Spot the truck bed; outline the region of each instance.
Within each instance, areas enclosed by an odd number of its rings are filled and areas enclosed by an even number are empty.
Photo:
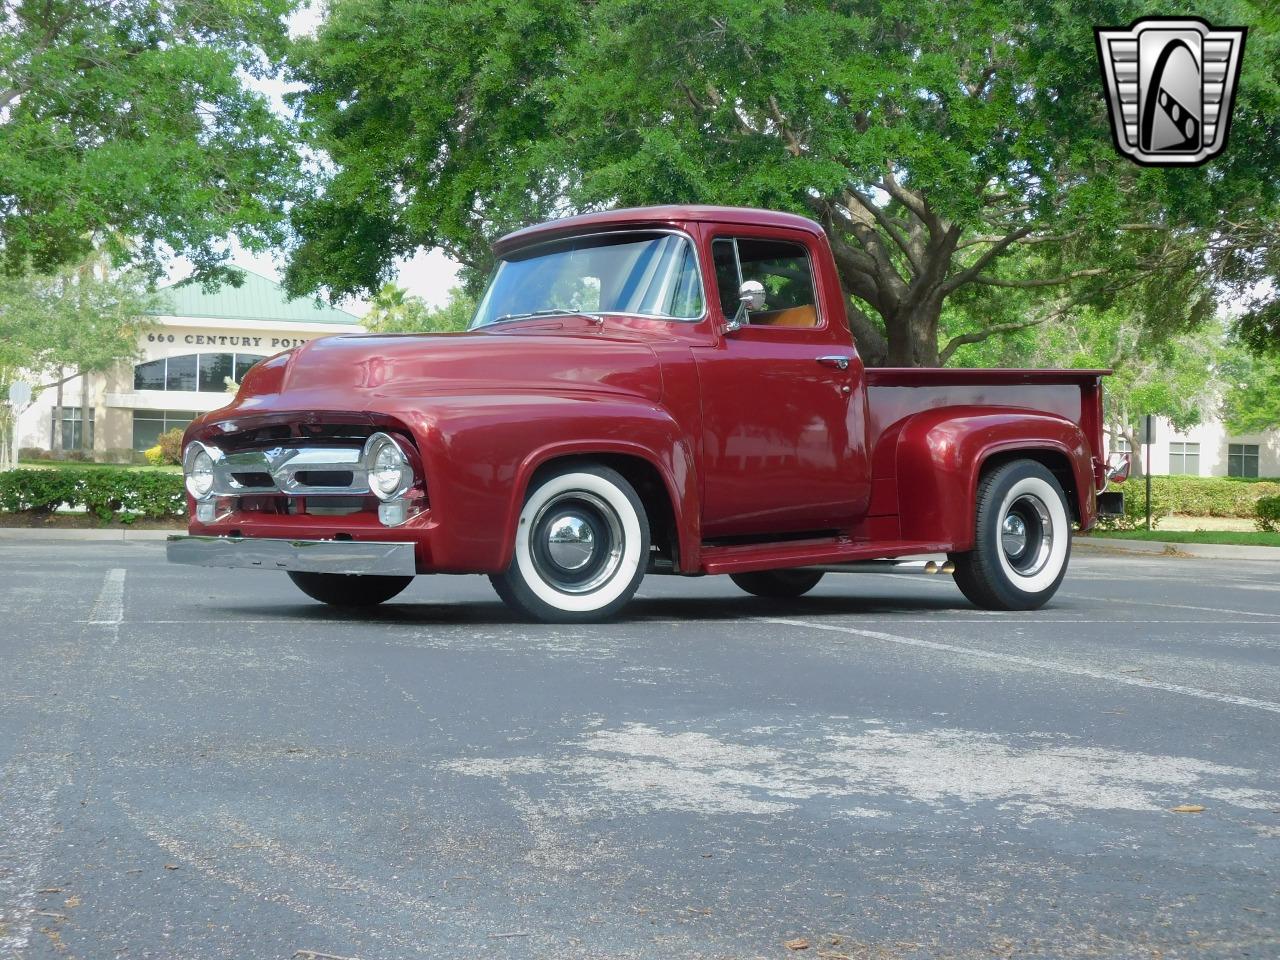
[[[910,415],[928,409],[959,406],[1006,407],[1054,413],[1080,425],[1090,439],[1100,444],[1102,436],[1101,378],[1112,371],[1101,369],[1058,370],[961,368],[866,368],[865,373],[868,413],[868,447],[873,450],[886,429]]]

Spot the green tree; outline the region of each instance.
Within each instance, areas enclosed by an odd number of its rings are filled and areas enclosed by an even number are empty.
[[[89,377],[109,371],[121,361],[135,359],[139,353],[139,337],[155,324],[150,315],[159,303],[141,270],[111,271],[101,257],[96,257],[55,274],[17,277],[0,274],[0,397],[7,396],[9,384],[20,377],[32,381],[37,393],[48,388],[56,391],[54,447],[60,445],[63,385],[79,376],[85,378],[85,396],[88,396]],[[11,429],[11,420],[6,419],[0,429]],[[5,419],[13,414],[5,406]],[[86,447],[88,433],[82,433]]]
[[[253,250],[282,242],[283,213],[300,166],[290,123],[275,114],[265,96],[249,87],[248,78],[273,75],[288,42],[285,19],[297,0],[17,0],[5,3],[0,14],[0,267],[11,273],[49,273],[82,259],[92,247],[105,245],[117,263],[134,258],[156,269],[159,259],[174,250],[191,258],[201,279],[235,278],[223,269],[230,234]]]
[[[1239,434],[1260,432],[1280,428],[1280,354],[1256,355],[1241,349],[1235,349],[1223,366],[1222,380],[1225,386],[1222,411],[1223,418],[1231,432]]]
[[[955,363],[960,366],[1104,368],[1114,371],[1103,383],[1108,432],[1128,440],[1133,450],[1139,450],[1138,435],[1142,416],[1151,414],[1167,418],[1177,430],[1186,430],[1218,414],[1225,384],[1221,370],[1231,353],[1222,323],[1210,321],[1189,331],[1165,336],[1154,335],[1146,326],[1134,300],[1119,302],[1107,309],[1077,308],[1067,322],[1058,322],[963,346],[956,352]],[[1139,476],[1143,466],[1136,456],[1132,467]]]
[[[538,0],[335,0],[317,37],[300,44],[292,60],[302,117],[334,165],[292,217],[298,238],[286,280],[295,293],[326,287],[333,296],[378,289],[396,258],[423,246],[441,247],[465,265],[473,283],[486,272],[489,241],[511,227],[574,210],[662,202],[716,202],[790,209],[817,217],[832,243],[860,349],[871,363],[935,364],[948,349],[940,324],[947,301],[975,287],[1027,296],[1035,315],[966,329],[967,342],[1086,303],[1098,308],[1141,283],[1155,292],[1180,282],[1203,285],[1215,237],[1231,241],[1232,224],[1273,211],[1277,193],[1280,37],[1249,0],[1210,0],[1198,11],[1216,22],[1252,24],[1229,152],[1204,169],[1161,170],[1136,167],[1114,151],[1098,76],[1092,28],[1166,10],[1143,0],[993,0],[924,4],[899,0]],[[1167,328],[1163,299],[1153,295],[1147,325]]]
[[[460,287],[450,288],[447,302],[439,307],[429,307],[423,299],[388,281],[380,288],[362,322],[370,332],[380,333],[405,332],[447,332],[465,330],[474,315],[476,306],[474,299]]]

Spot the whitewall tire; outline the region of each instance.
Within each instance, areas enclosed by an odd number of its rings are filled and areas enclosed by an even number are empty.
[[[651,536],[644,506],[628,480],[608,467],[579,464],[536,480],[525,501],[517,523],[512,563],[504,573],[490,577],[499,596],[517,612],[547,622],[594,622],[612,617],[632,598],[648,566]]]
[[[979,484],[975,514],[975,541],[973,551],[953,555],[956,582],[966,597],[981,608],[1003,610],[1026,610],[1040,608],[1056,593],[1066,573],[1071,549],[1071,516],[1061,484],[1047,468],[1033,460],[1015,460],[998,467],[985,474]]]

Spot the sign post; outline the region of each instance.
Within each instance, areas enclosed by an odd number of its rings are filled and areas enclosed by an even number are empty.
[[[1143,417],[1141,436],[1141,441],[1144,446],[1143,461],[1143,466],[1145,481],[1145,498],[1146,502],[1145,515],[1145,529],[1149,532],[1152,528],[1151,520],[1152,514],[1151,487],[1151,446],[1155,439],[1156,427],[1156,416],[1148,414]]]
[[[18,464],[18,413],[31,401],[32,389],[30,385],[22,381],[14,381],[9,386],[7,397],[11,422],[0,440],[0,470],[15,468]]]

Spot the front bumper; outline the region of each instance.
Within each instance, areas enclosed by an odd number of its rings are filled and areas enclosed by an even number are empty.
[[[417,573],[414,543],[334,540],[305,540],[186,535],[171,535],[167,543],[167,558],[170,562],[203,566],[357,575],[413,576]]]

